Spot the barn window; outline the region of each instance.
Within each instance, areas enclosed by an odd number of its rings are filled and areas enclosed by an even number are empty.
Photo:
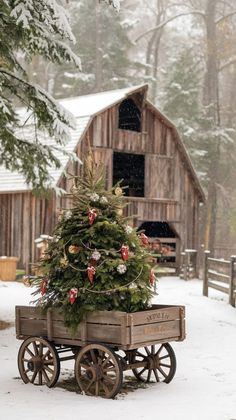
[[[140,110],[135,103],[130,97],[129,99],[125,99],[121,104],[119,108],[119,129],[129,130],[139,132],[141,132],[141,112]]]
[[[145,164],[145,160],[144,155],[124,153],[114,152],[113,157],[113,185],[123,179],[121,186],[129,186],[125,191],[125,195],[129,196],[138,197],[144,197],[144,180]]]

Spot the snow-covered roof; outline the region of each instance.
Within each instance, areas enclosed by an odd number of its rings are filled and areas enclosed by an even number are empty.
[[[23,191],[27,191],[31,189],[29,185],[25,181],[25,177],[17,172],[12,172],[6,169],[2,166],[0,166],[0,193],[7,193],[12,191],[17,192]],[[66,152],[74,152],[76,148],[78,143],[86,129],[90,121],[90,116],[76,118],[76,125],[75,129],[71,129],[71,139],[64,147]],[[51,183],[55,188],[59,180],[63,171],[66,167],[68,162],[68,156],[58,150],[54,153],[61,163],[61,168],[49,167],[49,175],[52,181]],[[49,143],[52,145],[56,145],[54,141],[45,134],[44,137],[41,132],[41,141],[48,144]],[[24,129],[23,134],[24,139],[28,139],[30,135],[32,136],[31,126],[29,126]]]
[[[65,149],[67,152],[71,152],[75,151],[78,144],[86,130],[92,117],[110,107],[121,101],[134,92],[147,89],[147,85],[141,85],[132,87],[87,95],[63,99],[59,101],[61,105],[75,117],[76,123],[76,128],[70,130],[71,134],[71,140],[65,145]],[[17,172],[11,172],[0,165],[0,193],[17,192],[31,190],[30,186],[26,184],[24,177]],[[68,163],[68,157],[61,152],[57,151],[54,153],[61,163],[61,168],[49,167],[49,175],[52,180],[52,184],[55,188],[59,181],[63,171],[66,167]],[[34,134],[31,128],[30,118],[26,127],[22,132],[23,137],[29,139]],[[49,136],[41,134],[40,140],[44,143],[56,144]],[[22,118],[26,115],[24,109],[20,109],[19,112]]]

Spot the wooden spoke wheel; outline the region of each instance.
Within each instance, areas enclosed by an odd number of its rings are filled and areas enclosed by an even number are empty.
[[[148,382],[152,381],[169,383],[173,378],[175,374],[176,370],[176,361],[175,354],[172,348],[169,343],[164,343],[160,345],[155,345],[149,346],[135,350],[133,354],[132,363],[139,362],[137,363],[143,364],[143,366],[132,369],[134,374],[137,379],[143,382]]]
[[[98,344],[92,344],[86,346],[79,352],[75,362],[75,376],[82,393],[92,396],[100,396],[106,398],[113,398],[119,391],[121,387],[123,378],[123,371],[121,367],[120,361],[116,354],[112,350],[105,346]]]
[[[31,383],[35,385],[46,385],[49,387],[53,387],[56,383],[58,379],[60,372],[60,363],[58,355],[55,346],[51,343],[44,339],[37,337],[30,337],[23,342],[19,350],[18,357],[18,366],[19,370],[22,380],[26,383]]]

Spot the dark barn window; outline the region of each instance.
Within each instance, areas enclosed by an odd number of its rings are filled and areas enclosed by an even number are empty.
[[[135,102],[131,99],[125,99],[121,104],[119,108],[119,129],[129,130],[139,132],[141,132],[141,113],[140,109],[136,106]]]
[[[114,152],[113,157],[113,185],[123,179],[121,186],[129,186],[125,191],[125,195],[129,196],[138,197],[144,197],[144,184],[145,160],[144,155],[124,153]]]

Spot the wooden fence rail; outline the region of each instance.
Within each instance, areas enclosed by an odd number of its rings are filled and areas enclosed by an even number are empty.
[[[208,291],[209,287],[217,290],[224,293],[228,294],[229,300],[229,304],[235,307],[236,305],[236,256],[231,256],[229,260],[219,259],[214,258],[210,257],[210,251],[205,251],[204,256],[204,264],[203,287],[203,295],[208,297]]]

